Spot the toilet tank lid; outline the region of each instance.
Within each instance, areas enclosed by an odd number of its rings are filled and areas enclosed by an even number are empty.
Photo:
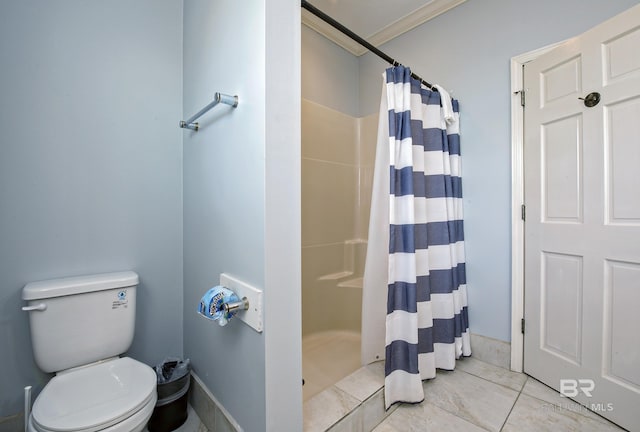
[[[138,285],[139,281],[139,275],[132,271],[126,271],[124,272],[118,272],[84,276],[80,276],[33,282],[26,284],[22,291],[22,300],[35,300],[105,290],[109,289],[130,287]]]

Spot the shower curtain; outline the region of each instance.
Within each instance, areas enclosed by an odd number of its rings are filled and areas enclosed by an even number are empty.
[[[409,68],[398,66],[386,70],[381,103],[367,254],[364,278],[363,303],[363,364],[385,356],[385,404],[387,408],[397,402],[417,403],[424,399],[422,380],[435,377],[436,368],[452,370],[458,357],[471,355],[468,325],[460,164],[459,125],[458,103],[454,100],[449,107],[453,112],[445,114],[448,96],[428,89],[412,78]]]

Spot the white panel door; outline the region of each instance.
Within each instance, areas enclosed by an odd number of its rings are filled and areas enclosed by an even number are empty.
[[[640,431],[640,4],[525,65],[524,73],[526,94],[524,151],[526,220],[525,225],[525,338],[524,371],[618,424],[633,431]],[[582,98],[593,92],[599,93],[601,100],[597,105],[588,108]]]

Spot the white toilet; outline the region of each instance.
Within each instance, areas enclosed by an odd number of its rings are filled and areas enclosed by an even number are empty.
[[[22,309],[29,312],[32,343],[36,363],[43,371],[56,373],[35,400],[28,422],[28,432],[137,432],[143,430],[151,416],[157,400],[155,371],[151,367],[127,357],[117,357],[130,347],[134,336],[136,301],[136,289],[139,279],[135,272],[121,272],[28,283],[23,289],[22,298],[29,303]]]

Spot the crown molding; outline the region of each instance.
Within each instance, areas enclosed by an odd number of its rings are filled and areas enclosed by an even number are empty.
[[[436,17],[461,4],[467,0],[433,0],[424,6],[388,25],[379,31],[368,37],[368,41],[376,47],[385,43]]]
[[[418,26],[465,2],[467,0],[433,0],[422,6],[411,13],[393,22],[377,32],[369,36],[361,35],[361,36],[377,47]],[[321,34],[356,56],[360,56],[364,54],[368,51],[350,38],[309,12],[303,9],[302,12],[302,23],[308,27]]]
[[[359,57],[369,51],[353,40],[319,18],[306,10],[302,8],[302,23],[313,30],[326,37],[352,54]]]

